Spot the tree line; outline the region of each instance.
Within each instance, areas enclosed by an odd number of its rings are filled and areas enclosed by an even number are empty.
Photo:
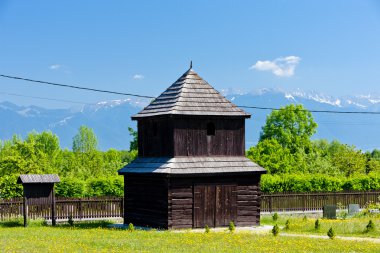
[[[246,153],[247,157],[267,169],[268,174],[262,176],[261,185],[262,192],[305,192],[328,191],[357,190],[373,190],[380,189],[380,150],[363,152],[353,146],[341,143],[337,140],[330,141],[324,140],[312,140],[312,136],[317,132],[317,125],[310,112],[301,105],[289,105],[270,113],[267,117],[266,122],[261,131],[258,144],[248,149]],[[61,149],[58,136],[49,131],[45,131],[41,133],[31,132],[23,139],[16,135],[10,140],[0,141],[0,198],[22,197],[22,186],[15,183],[19,174],[58,174],[62,181],[55,186],[57,196],[73,197],[96,196],[123,196],[124,192],[123,178],[117,175],[117,171],[137,157],[137,132],[131,128],[127,129],[132,137],[129,150],[115,150],[99,151],[97,138],[92,129],[82,125],[73,139],[72,150]]]
[[[380,150],[375,149],[371,152],[363,152],[351,145],[344,144],[336,140],[331,141],[323,140],[312,140],[311,137],[317,132],[317,125],[310,112],[301,105],[295,105],[291,104],[269,114],[261,132],[258,144],[247,151],[247,157],[267,169],[268,173],[262,177],[262,191],[267,192],[280,192],[287,191],[298,192],[321,191],[362,190],[371,190],[380,189]]]
[[[98,143],[97,138],[92,129],[82,125],[73,139],[72,150],[65,149],[61,149],[58,136],[49,131],[45,131],[41,133],[31,132],[24,139],[15,135],[11,140],[0,141],[0,198],[9,198],[22,196],[22,189],[21,185],[16,184],[17,179],[20,174],[58,174],[62,182],[56,185],[56,194],[59,196],[76,197],[109,195],[118,196],[123,196],[123,178],[117,175],[117,170],[127,164],[135,158],[137,154],[136,145],[137,140],[131,141],[131,150],[120,150],[110,149],[104,152],[98,150]],[[132,128],[130,130],[131,135],[135,133]]]

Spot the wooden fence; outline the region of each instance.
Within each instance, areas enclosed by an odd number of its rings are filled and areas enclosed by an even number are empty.
[[[68,198],[56,197],[56,215],[57,219],[68,219],[70,216],[75,219],[107,218],[116,217],[123,217],[123,198],[111,197],[102,197],[80,198]],[[19,217],[23,215],[23,201],[21,197],[16,199],[4,200],[0,200],[0,220],[5,220]],[[41,204],[28,204],[28,217],[32,219],[40,218],[51,219],[51,205]]]
[[[313,211],[322,210],[323,206],[327,204],[339,204],[346,206],[349,204],[359,204],[361,208],[371,201],[378,203],[380,195],[380,191],[372,191],[370,192],[338,192],[316,193],[286,193],[262,194],[261,211],[266,212],[297,211]],[[71,216],[75,219],[106,218],[117,217],[123,217],[123,199],[115,197],[69,198],[56,197],[56,213],[57,219],[67,219]],[[22,198],[16,199],[0,200],[0,220],[5,220],[22,216],[23,212]],[[50,205],[41,205],[33,204],[29,206],[29,218],[33,219],[38,218],[50,219]]]
[[[313,211],[322,210],[323,206],[329,204],[339,204],[346,207],[350,204],[359,204],[360,208],[364,207],[367,203],[372,202],[379,202],[380,191],[371,191],[369,192],[336,192],[314,193],[284,193],[266,194],[262,194],[261,211],[264,212],[297,211]]]

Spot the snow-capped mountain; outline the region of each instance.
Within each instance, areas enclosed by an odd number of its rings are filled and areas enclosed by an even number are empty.
[[[0,102],[0,139],[10,139],[14,133],[23,136],[33,130],[39,131],[50,130],[59,136],[63,148],[71,148],[73,136],[77,133],[79,126],[85,125],[94,129],[99,141],[99,148],[103,150],[111,148],[128,149],[130,138],[127,128],[131,127],[136,128],[136,123],[131,121],[130,117],[149,103],[149,99],[128,98],[117,100],[100,102],[95,104],[87,105],[75,109],[71,108],[65,109],[47,109],[35,106],[20,106],[7,102]],[[239,106],[251,106],[277,108],[291,103],[302,104],[309,110],[362,111],[371,111],[380,112],[380,94],[370,94],[340,97],[335,97],[316,92],[305,92],[300,90],[288,91],[277,89],[261,89],[248,93],[232,89],[221,91],[225,96]],[[380,137],[378,133],[380,125],[380,115],[355,114],[312,113],[319,126],[315,138],[337,139],[345,143],[354,145],[365,150],[371,150],[375,148],[380,148]],[[252,114],[252,118],[246,121],[246,147],[256,144],[259,137],[260,131],[270,110],[243,108],[248,112]]]

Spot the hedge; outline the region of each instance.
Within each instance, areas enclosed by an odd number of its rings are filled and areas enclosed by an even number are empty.
[[[265,193],[288,192],[325,192],[348,191],[361,191],[380,190],[380,174],[360,175],[348,178],[342,177],[332,176],[321,174],[295,174],[273,175],[268,174],[261,177],[261,190]],[[85,180],[74,178],[61,178],[61,182],[55,185],[56,195],[64,197],[110,196],[115,196],[120,197],[124,195],[124,188],[123,177],[119,176],[95,178]],[[0,198],[10,198],[22,196],[22,186],[17,183],[17,176],[5,176],[0,178]]]
[[[116,177],[93,178],[86,181],[74,178],[63,178],[60,183],[56,184],[55,188],[57,196],[68,197],[76,197],[99,196],[115,196],[120,197],[124,195],[124,187],[123,178],[120,176],[114,176]]]
[[[359,191],[380,190],[380,175],[377,174],[361,175],[349,178],[332,176],[321,174],[295,174],[273,175],[263,175],[261,179],[261,190],[266,193],[287,192],[325,192],[348,191]]]

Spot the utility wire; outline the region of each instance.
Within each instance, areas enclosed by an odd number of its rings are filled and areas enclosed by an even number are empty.
[[[0,74],[0,77],[19,80],[37,83],[69,88],[84,90],[97,92],[113,94],[138,97],[143,98],[155,99],[154,98],[156,97],[151,96],[135,94],[119,92],[107,90],[103,90],[84,87],[77,86],[73,85],[69,85],[56,83],[44,81],[36,80],[20,77],[6,75]],[[324,113],[347,114],[361,114],[376,115],[380,115],[380,112],[376,112],[356,111],[346,111],[326,110],[311,110],[305,109],[299,111],[307,111],[315,113]],[[240,105],[236,105],[241,108],[245,108],[261,110],[281,110],[281,108],[268,107],[250,106]]]
[[[84,90],[99,92],[113,94],[131,96],[145,98],[152,98],[150,99],[156,98],[151,96],[146,96],[142,95],[134,94],[119,92],[111,91],[107,90],[103,90],[91,88],[77,86],[71,85],[62,84],[50,82],[43,81],[30,79],[26,78],[18,77],[13,76],[5,75],[0,74],[0,77],[8,78],[13,79],[20,80],[37,83],[45,84],[62,87],[77,89]]]
[[[303,110],[298,110],[301,111],[307,111],[315,113],[327,113],[346,114],[379,114],[380,116],[380,112],[375,112],[357,111],[345,111],[327,110],[313,110],[305,109]],[[238,105],[238,107],[242,108],[246,108],[264,110],[281,110],[281,108],[265,107],[250,106],[246,106]]]
[[[83,102],[68,100],[59,99],[43,97],[35,96],[31,96],[19,94],[13,93],[0,92],[0,94],[6,95],[9,96],[24,97],[37,99],[44,100],[53,101],[69,103],[77,104],[88,105],[96,105],[96,103],[91,103]]]

